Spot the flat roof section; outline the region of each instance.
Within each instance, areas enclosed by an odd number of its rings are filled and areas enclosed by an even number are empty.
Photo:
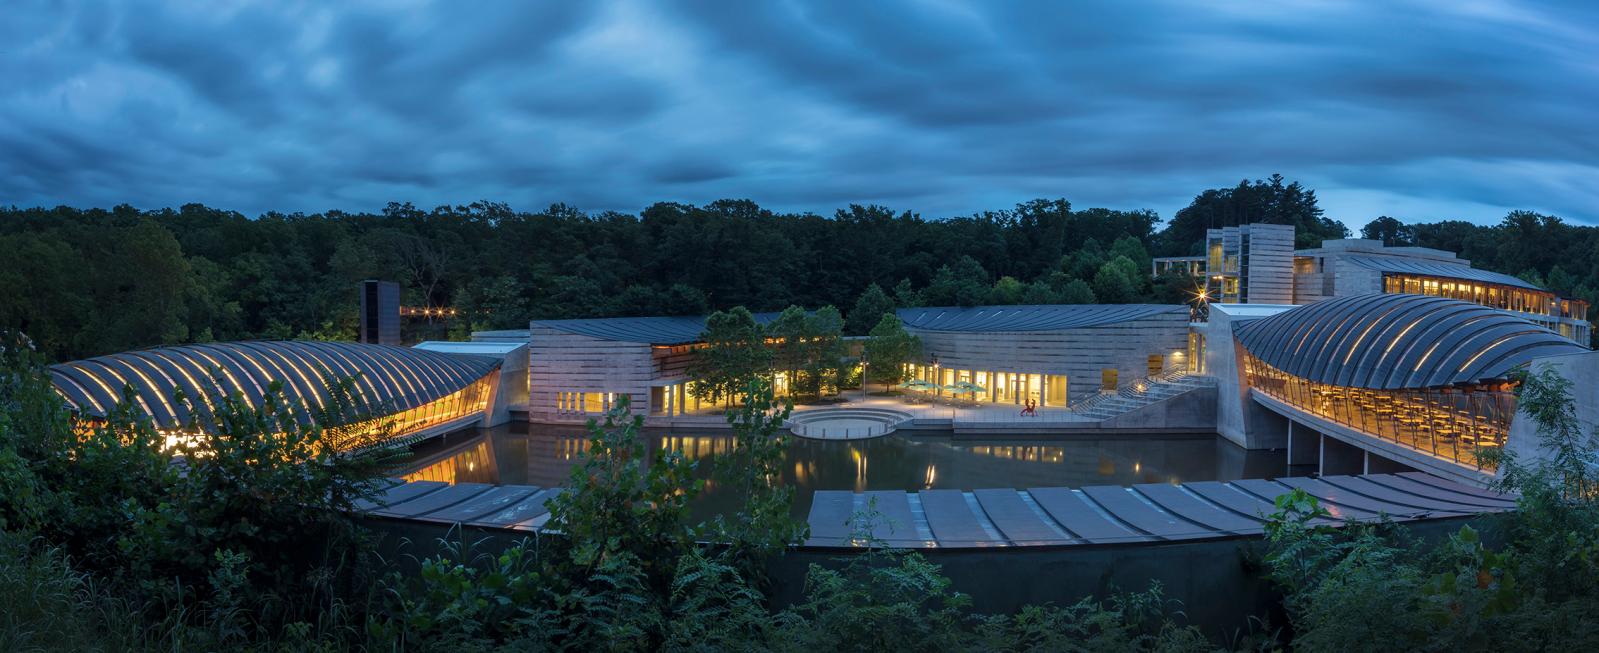
[[[1069,305],[1035,305],[907,308],[895,311],[907,328],[925,331],[960,332],[1021,332],[1054,331],[1092,327],[1144,319],[1165,314],[1177,313],[1187,316],[1189,308],[1184,305],[1123,304],[1119,305],[1089,304]]]
[[[1515,276],[1473,268],[1468,265],[1409,259],[1385,256],[1349,256],[1342,260],[1369,270],[1391,273],[1450,278],[1516,287],[1542,292],[1550,292]]]
[[[491,356],[504,356],[527,344],[524,338],[522,342],[510,341],[477,341],[471,342],[449,341],[426,341],[416,344],[412,348],[443,353]]]
[[[532,322],[533,326],[554,329],[560,331],[609,341],[638,343],[654,345],[679,345],[699,342],[708,316],[658,316],[552,320],[537,320]],[[763,325],[775,319],[780,314],[775,312],[754,313],[755,322]]]
[[[853,520],[870,529],[875,544],[909,548],[963,548],[1153,544],[1203,538],[1258,537],[1275,508],[1270,501],[1299,487],[1317,498],[1333,517],[1313,520],[1316,525],[1341,526],[1343,519],[1413,521],[1513,511],[1517,496],[1475,488],[1419,473],[1266,479],[1072,488],[937,489],[918,492],[817,490],[809,514],[810,536],[804,546],[830,549],[866,546],[874,542],[854,537]],[[357,506],[359,512],[389,519],[436,524],[459,523],[493,529],[540,532],[547,526],[549,501],[562,490],[527,486],[412,482],[393,485],[382,494]]]

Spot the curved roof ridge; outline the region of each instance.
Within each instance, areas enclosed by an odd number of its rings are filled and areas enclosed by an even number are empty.
[[[358,404],[373,409],[381,406],[398,413],[450,395],[497,370],[501,362],[493,357],[453,354],[386,345],[317,341],[275,341],[260,340],[153,347],[49,366],[57,391],[83,413],[103,416],[115,403],[124,384],[132,387],[142,408],[160,428],[183,428],[191,418],[205,428],[217,427],[212,409],[234,394],[257,406],[263,404],[262,387],[272,382],[280,382],[287,410],[302,423],[312,418],[328,401],[326,382],[329,377],[361,376],[353,389]],[[182,388],[188,396],[188,407],[171,400],[174,389]]]
[[[1533,358],[1588,350],[1547,329],[1510,313],[1454,299],[1408,294],[1367,294],[1325,300],[1239,325],[1235,336],[1242,347],[1264,363],[1292,375],[1325,384],[1376,389],[1432,387],[1502,378]]]

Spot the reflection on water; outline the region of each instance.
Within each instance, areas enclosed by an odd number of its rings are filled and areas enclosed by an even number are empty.
[[[1080,436],[1038,441],[956,441],[948,437],[892,435],[871,440],[846,442],[793,439],[782,466],[784,481],[796,487],[796,515],[807,514],[813,490],[914,490],[934,488],[976,489],[980,488],[1115,485],[1270,477],[1286,473],[1283,452],[1246,451],[1216,436],[1190,437],[1154,436],[1083,440]],[[405,475],[406,479],[552,486],[563,485],[589,443],[582,427],[514,424],[491,429],[466,431],[420,446]],[[708,477],[711,458],[728,452],[734,443],[731,435],[683,435],[646,432],[651,450],[672,450],[698,463],[698,474]],[[706,515],[732,506],[737,500],[710,486],[695,512]]]
[[[410,465],[413,471],[402,476],[405,481],[438,481],[450,483],[468,482],[493,483],[498,482],[498,471],[490,436],[484,434],[466,441],[463,445],[446,448],[436,454],[413,460]]]

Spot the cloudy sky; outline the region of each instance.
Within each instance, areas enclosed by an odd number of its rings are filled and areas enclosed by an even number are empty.
[[[1380,213],[1415,221],[1455,218],[1494,223],[1511,207],[1538,210],[1581,222],[1599,222],[1599,11],[1593,3],[1381,2],[1362,7],[1343,2],[959,2],[882,0],[867,2],[205,2],[91,3],[7,0],[0,38],[0,204],[157,207],[196,202],[244,211],[376,210],[392,199],[427,207],[489,199],[532,210],[560,200],[590,210],[636,211],[653,202],[749,198],[774,209],[827,212],[849,203],[878,203],[937,217],[1003,207],[1034,197],[1066,197],[1079,207],[1152,208],[1167,217],[1199,191],[1277,172],[1317,189],[1329,214],[1356,227]]]

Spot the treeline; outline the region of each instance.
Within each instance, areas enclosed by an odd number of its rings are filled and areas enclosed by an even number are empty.
[[[21,329],[54,358],[67,359],[169,343],[250,338],[354,338],[359,282],[367,277],[400,281],[407,306],[455,307],[463,317],[431,325],[430,337],[461,336],[475,329],[524,327],[529,319],[637,315],[697,315],[738,305],[765,312],[791,305],[853,307],[873,284],[897,306],[1044,303],[1180,302],[1193,290],[1186,278],[1149,279],[1150,256],[1201,253],[1204,229],[1258,221],[1296,225],[1300,247],[1348,234],[1317,207],[1315,192],[1277,176],[1201,193],[1166,223],[1150,210],[1076,209],[1066,199],[1034,200],[1006,209],[938,220],[880,206],[848,206],[830,216],[772,212],[748,200],[724,200],[698,206],[662,202],[633,214],[583,212],[563,204],[528,213],[490,202],[425,210],[395,202],[378,213],[265,214],[255,218],[191,203],[178,209],[0,209],[0,246],[9,263],[0,267],[0,327]],[[1577,290],[1599,287],[1590,253],[1599,240],[1599,229],[1567,225],[1554,218],[1518,213],[1496,228],[1453,222],[1414,226],[1419,244],[1459,250],[1485,267],[1517,274],[1527,270]],[[849,324],[852,335],[873,324]]]

